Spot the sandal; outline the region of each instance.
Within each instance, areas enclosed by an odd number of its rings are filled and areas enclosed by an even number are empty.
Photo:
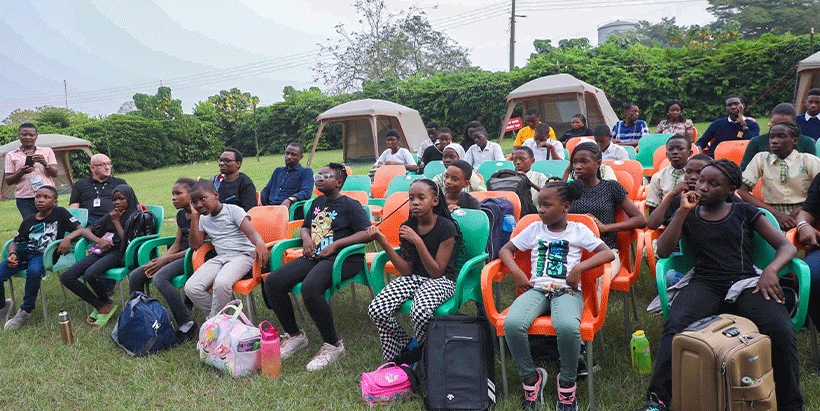
[[[99,318],[99,314],[95,308],[94,311],[89,315],[87,319],[87,323],[92,326],[95,325]]]
[[[92,325],[96,328],[101,328],[105,326],[109,320],[115,313],[118,307],[117,305],[113,305],[112,309],[106,314],[97,314],[97,321]]]

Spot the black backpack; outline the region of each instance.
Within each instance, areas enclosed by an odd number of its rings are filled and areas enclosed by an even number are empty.
[[[426,390],[425,403],[429,410],[487,410],[496,402],[495,388],[494,331],[487,318],[476,316],[454,315],[432,318],[428,324],[423,361],[426,377],[425,386]]]
[[[156,233],[158,224],[156,216],[150,211],[137,211],[130,216],[126,222],[124,229],[124,234],[121,242],[120,243],[120,255],[124,255],[127,248],[131,241],[139,237],[154,234]],[[138,266],[137,257],[136,252],[132,264],[134,266]]]
[[[514,208],[512,204],[509,200],[502,198],[494,198],[490,197],[480,201],[481,210],[487,214],[490,224],[490,230],[487,247],[488,261],[498,258],[498,254],[500,250],[509,240],[512,232],[515,226],[514,212]]]
[[[531,182],[526,176],[515,171],[506,169],[495,172],[487,181],[487,187],[489,191],[505,191],[514,192],[518,195],[521,205],[521,217],[531,214],[537,213],[537,209],[532,201],[531,188]]]

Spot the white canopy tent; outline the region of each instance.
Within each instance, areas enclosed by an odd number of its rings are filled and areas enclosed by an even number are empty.
[[[317,117],[319,124],[308,161],[308,167],[310,167],[318,142],[327,123],[338,122],[342,124],[342,134],[344,161],[367,160],[375,160],[386,147],[385,135],[389,129],[396,129],[401,136],[399,144],[412,152],[416,151],[424,140],[428,138],[425,125],[422,121],[418,111],[392,102],[375,99],[364,99],[344,103],[325,111]]]
[[[537,107],[541,112],[541,120],[553,128],[558,137],[570,128],[572,116],[578,113],[585,115],[588,127],[593,128],[598,125],[605,124],[611,128],[617,123],[618,118],[611,106],[603,90],[599,89],[568,74],[557,74],[543,77],[530,81],[520,86],[507,95],[507,105],[503,125],[507,124],[517,106],[521,104],[524,112],[531,107]],[[502,141],[505,133],[503,126],[498,141]]]
[[[813,54],[805,59],[800,61],[798,65],[796,89],[795,90],[795,105],[798,114],[805,111],[803,105],[809,90],[813,88],[820,88],[820,51]]]
[[[53,179],[59,192],[64,193],[70,191],[73,185],[73,177],[69,160],[69,152],[76,150],[83,151],[90,157],[92,154],[91,147],[92,143],[86,140],[70,136],[57,134],[39,134],[37,138],[36,145],[42,147],[50,147],[54,152],[58,166],[58,175]],[[6,154],[20,147],[20,140],[15,140],[0,147],[0,155],[4,163]],[[14,198],[14,186],[7,185],[3,178],[1,191],[3,200]]]

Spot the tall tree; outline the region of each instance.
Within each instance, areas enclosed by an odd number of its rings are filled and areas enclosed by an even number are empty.
[[[709,0],[708,11],[717,17],[718,22],[734,21],[740,24],[740,33],[747,36],[757,37],[766,33],[782,34],[788,32],[795,34],[807,34],[817,21],[817,17],[820,13],[820,1],[816,0]]]
[[[134,94],[133,99],[137,110],[132,112],[143,117],[155,119],[178,118],[182,116],[183,112],[181,102],[181,100],[172,98],[170,88],[164,86],[158,88],[157,92],[154,96],[140,93]]]
[[[389,11],[383,0],[356,0],[354,6],[360,17],[361,31],[348,32],[344,24],[338,24],[335,29],[341,37],[337,43],[322,46],[321,56],[330,55],[331,59],[328,63],[320,59],[314,69],[317,81],[321,81],[329,87],[331,92],[338,93],[359,90],[364,82],[390,78],[404,80],[415,75],[425,78],[441,71],[463,71],[470,67],[468,50],[460,46],[448,36],[432,28],[424,11],[416,7],[396,13]]]

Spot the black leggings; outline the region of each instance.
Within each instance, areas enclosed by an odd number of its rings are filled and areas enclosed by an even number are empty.
[[[306,308],[326,343],[335,345],[338,341],[330,306],[325,298],[325,293],[332,285],[332,270],[335,259],[324,259],[317,261],[301,257],[286,264],[266,277],[264,284],[264,292],[267,300],[271,305],[285,332],[291,335],[297,334],[300,330],[295,318],[293,307],[288,294],[293,286],[302,282],[301,291]],[[342,266],[342,279],[346,280],[355,276],[360,270],[362,266],[362,258],[357,256],[346,259]]]
[[[761,333],[769,336],[772,341],[772,361],[778,406],[778,410],[803,410],[803,400],[800,389],[800,367],[797,343],[793,325],[787,311],[783,305],[772,300],[765,300],[761,293],[753,294],[753,289],[747,289],[741,292],[734,303],[723,301],[731,284],[721,284],[697,279],[693,279],[675,298],[661,339],[649,392],[657,394],[659,399],[669,405],[672,396],[671,357],[672,340],[675,335],[697,320],[712,315],[724,313],[734,314],[747,318],[756,324]]]
[[[77,295],[86,302],[98,309],[111,302],[108,293],[108,285],[103,277],[107,270],[122,266],[122,261],[118,249],[99,254],[90,254],[77,262],[60,275],[60,280],[63,285]],[[84,278],[87,285],[83,284],[79,281],[80,276]],[[91,290],[87,287],[90,286]]]

